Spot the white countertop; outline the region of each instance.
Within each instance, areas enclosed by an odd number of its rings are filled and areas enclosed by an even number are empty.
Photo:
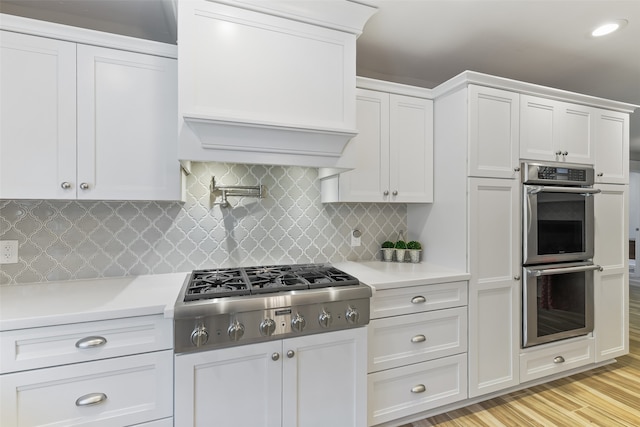
[[[465,280],[469,280],[470,274],[466,272],[436,265],[428,263],[406,263],[375,261],[368,262],[348,262],[332,263],[333,266],[350,274],[376,290],[389,289],[412,286],[451,282]]]
[[[173,318],[174,303],[188,273],[173,273],[171,274],[149,275],[130,277],[64,281],[0,286],[0,331],[93,321],[135,316],[161,314],[168,318]],[[449,282],[469,279],[468,273],[426,263],[403,263],[372,261],[370,262],[348,262],[332,263],[335,267],[352,275],[376,290]]]
[[[0,286],[0,331],[29,328],[143,315],[163,314],[167,317],[172,317],[174,303],[188,273],[173,273],[171,274],[149,275],[130,277],[64,281]]]

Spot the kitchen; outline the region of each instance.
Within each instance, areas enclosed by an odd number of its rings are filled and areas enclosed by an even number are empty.
[[[6,238],[29,242],[20,247],[20,263],[3,265],[2,280],[12,284],[75,279],[169,273],[192,270],[204,266],[260,265],[325,261],[336,263],[353,260],[372,260],[379,256],[379,246],[382,241],[396,238],[401,231],[407,231],[407,217],[409,208],[404,204],[383,203],[375,204],[322,204],[316,169],[311,168],[256,165],[199,163],[195,162],[184,182],[187,198],[185,203],[152,201],[144,202],[42,200],[20,201],[10,200],[3,205],[3,221],[7,218],[11,233]],[[225,185],[263,185],[268,196],[261,200],[229,198],[230,208],[219,206],[209,193],[212,176]],[[351,234],[356,228],[362,232],[362,246],[350,246]],[[433,238],[423,244],[434,245],[438,235],[433,232]],[[427,246],[426,252],[432,253],[436,250]]]

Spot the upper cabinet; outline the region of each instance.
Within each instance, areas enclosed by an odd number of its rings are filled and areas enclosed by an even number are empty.
[[[312,166],[334,166],[348,141],[357,133],[355,122],[355,91],[356,39],[366,21],[378,9],[364,3],[347,0],[327,2],[225,1],[190,0],[178,2],[180,158],[186,160],[215,161]]]
[[[430,99],[374,90],[358,88],[357,93],[357,126],[360,133],[350,143],[345,151],[343,160],[355,166],[353,170],[325,177],[321,171],[322,202],[384,202],[429,203],[433,201],[433,104]]]
[[[69,42],[2,30],[1,72],[2,132],[0,143],[0,199],[58,199],[179,200],[181,196],[180,171],[176,150],[177,68],[175,59]]]
[[[593,139],[595,128],[595,112],[592,107],[526,95],[521,95],[520,102],[520,157],[524,159],[590,164],[594,164]]]
[[[599,109],[595,109],[594,113],[595,117],[596,129],[593,142],[595,155],[595,164],[596,182],[600,183],[619,184],[627,184],[629,181],[629,114],[625,113]]]
[[[519,94],[508,91],[474,85],[468,85],[468,115],[469,127],[468,142],[469,149],[468,176],[480,177],[517,178],[519,169],[519,148],[518,144],[519,130]]]

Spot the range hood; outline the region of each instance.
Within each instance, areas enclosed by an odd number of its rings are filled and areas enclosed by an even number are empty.
[[[187,0],[178,2],[178,49],[180,132],[179,159],[185,160],[291,165],[315,167],[336,167],[346,145],[355,135],[356,40],[367,20],[378,10],[374,2],[344,0],[272,1],[267,0],[225,1]]]

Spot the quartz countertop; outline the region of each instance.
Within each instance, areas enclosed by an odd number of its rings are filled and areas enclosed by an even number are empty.
[[[144,315],[163,314],[167,317],[173,317],[174,303],[188,273],[172,273],[170,274],[146,275],[131,277],[62,281],[0,286],[0,331],[29,328]]]
[[[168,318],[172,318],[174,306],[177,296],[188,274],[177,273],[128,277],[62,281],[0,286],[0,331],[48,326],[144,315],[162,314]],[[468,273],[427,263],[402,263],[375,261],[367,262],[347,262],[331,263],[337,268],[345,271],[376,290],[468,280]]]
[[[424,262],[420,263],[406,263],[375,261],[369,261],[365,262],[346,262],[332,263],[333,266],[350,274],[360,280],[360,282],[368,285],[377,290],[389,289],[412,286],[442,283],[465,280],[469,280],[470,274],[466,272]]]

